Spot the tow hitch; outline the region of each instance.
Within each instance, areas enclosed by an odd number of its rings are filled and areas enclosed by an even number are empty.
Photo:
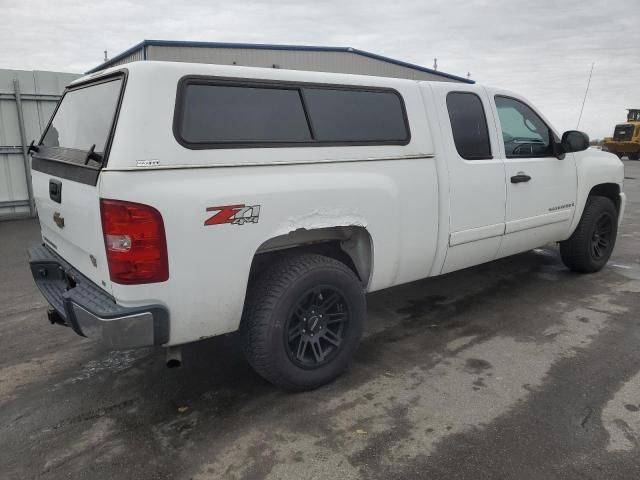
[[[47,317],[51,324],[57,324],[65,326],[68,326],[64,319],[60,316],[56,310],[52,309],[48,309],[47,312]]]

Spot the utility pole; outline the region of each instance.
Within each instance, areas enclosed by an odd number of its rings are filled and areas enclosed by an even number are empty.
[[[108,61],[107,50],[104,50],[104,60],[103,60],[104,62]]]
[[[433,70],[437,71],[438,67],[437,60],[437,58],[434,58],[433,69]]]

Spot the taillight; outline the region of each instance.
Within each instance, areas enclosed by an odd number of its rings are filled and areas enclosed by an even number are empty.
[[[160,282],[166,281],[169,277],[167,251],[164,226],[161,214],[153,207],[142,204],[116,200],[100,199],[100,205],[102,226],[107,258],[111,281],[121,284],[140,284]]]

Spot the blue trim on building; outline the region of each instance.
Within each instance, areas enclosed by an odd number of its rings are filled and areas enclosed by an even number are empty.
[[[218,42],[186,41],[158,40],[143,40],[143,41],[85,73],[89,74],[107,68],[127,56],[142,48],[144,57],[146,58],[146,46],[153,46],[212,48],[251,49],[276,50],[301,51],[336,52],[346,52],[355,54],[415,70],[455,80],[466,83],[475,83],[473,80],[446,73],[365,51],[349,47],[337,47],[294,45],[256,44]]]

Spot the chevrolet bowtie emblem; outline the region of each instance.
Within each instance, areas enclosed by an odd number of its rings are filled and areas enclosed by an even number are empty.
[[[63,229],[65,225],[64,219],[65,218],[61,216],[59,212],[55,212],[53,215],[53,219],[57,226],[61,229]]]

